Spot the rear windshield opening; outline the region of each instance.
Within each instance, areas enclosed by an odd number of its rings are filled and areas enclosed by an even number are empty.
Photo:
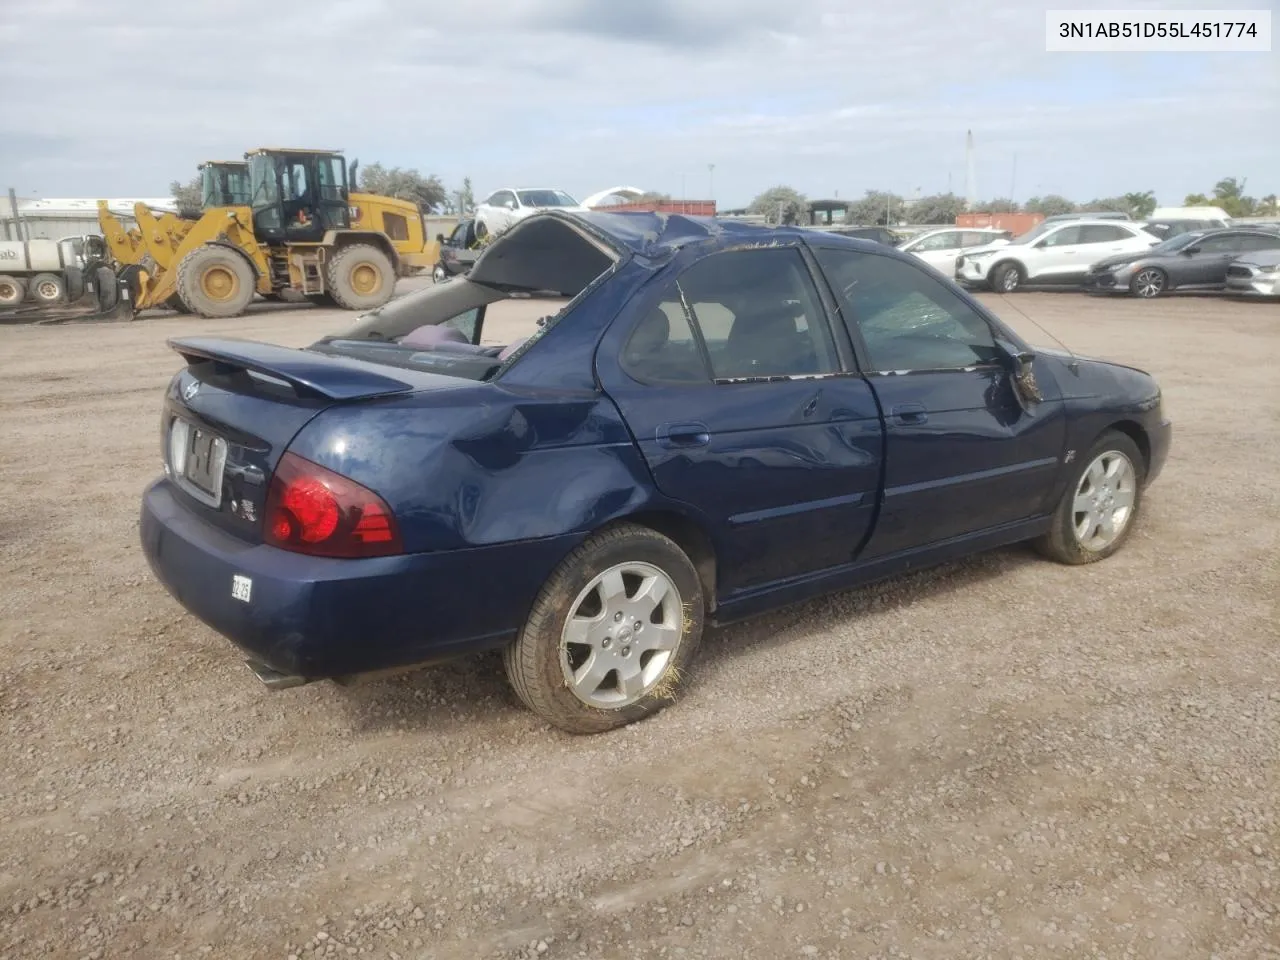
[[[410,293],[361,317],[352,328],[312,345],[311,349],[323,353],[349,356],[374,362],[484,381],[498,373],[526,342],[534,340],[570,312],[587,289],[617,262],[617,255],[578,224],[557,216],[535,216],[512,227],[483,253],[468,277],[460,277]],[[519,295],[548,294],[569,299],[568,303],[539,320],[537,331],[532,336],[499,345],[481,345],[485,313],[490,305]]]

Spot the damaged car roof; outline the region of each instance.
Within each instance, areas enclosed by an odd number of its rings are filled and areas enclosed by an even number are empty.
[[[803,235],[795,228],[766,226],[747,222],[666,213],[633,211],[610,213],[593,211],[588,213],[549,211],[534,216],[552,216],[579,221],[619,249],[647,259],[664,259],[685,246],[707,240],[718,241],[718,245],[767,242],[771,240],[798,239]]]

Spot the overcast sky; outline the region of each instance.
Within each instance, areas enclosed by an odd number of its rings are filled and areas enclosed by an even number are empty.
[[[165,196],[170,179],[191,177],[202,159],[235,158],[252,146],[281,145],[342,149],[351,157],[438,174],[451,189],[470,175],[478,197],[499,186],[558,186],[579,197],[617,183],[704,199],[712,189],[721,208],[743,205],[766,187],[785,182],[812,196],[853,197],[872,187],[902,193],[965,192],[964,130],[975,131],[979,196],[1007,196],[1012,183],[1017,199],[1052,192],[1080,200],[1151,188],[1166,205],[1225,176],[1247,177],[1251,195],[1280,192],[1280,54],[1052,54],[1044,52],[1046,7],[1276,8],[1276,0],[1117,2],[1002,0],[858,2],[851,0],[516,0],[426,3],[401,0],[0,0],[0,187],[14,186],[23,197]]]

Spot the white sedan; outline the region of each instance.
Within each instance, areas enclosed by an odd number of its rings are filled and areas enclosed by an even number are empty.
[[[963,250],[1007,241],[1013,237],[1010,231],[997,228],[944,228],[924,232],[905,241],[898,246],[900,250],[914,255],[950,277],[954,274],[956,259]]]
[[[552,208],[585,213],[588,209],[565,192],[555,188],[503,188],[493,192],[477,205],[475,215],[477,236],[498,235],[517,222],[541,210]]]

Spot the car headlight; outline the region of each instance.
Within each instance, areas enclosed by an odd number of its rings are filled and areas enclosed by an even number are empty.
[[[1133,270],[1137,266],[1133,263],[1123,263],[1114,265],[1108,268],[1113,273],[1117,274]]]
[[[1280,274],[1280,264],[1268,267],[1261,267],[1257,268],[1259,275],[1263,277],[1272,278]]]

